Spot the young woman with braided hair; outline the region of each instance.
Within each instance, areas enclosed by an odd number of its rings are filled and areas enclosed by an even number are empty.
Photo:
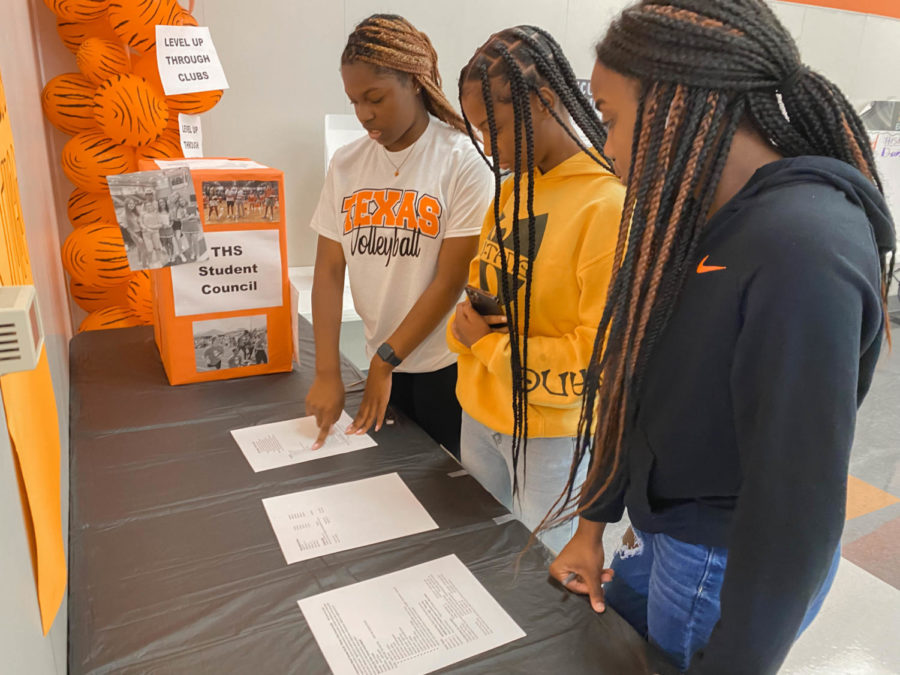
[[[580,93],[573,73],[558,44],[549,34],[535,27],[519,26],[496,33],[478,50],[460,75],[460,103],[473,137],[483,137],[486,160],[494,172],[495,198],[484,219],[477,256],[470,265],[469,284],[499,298],[503,314],[482,316],[469,301],[460,304],[447,332],[451,348],[460,355],[457,391],[463,410],[461,461],[468,471],[530,528],[537,527],[564,485],[574,450],[584,380],[611,273],[616,233],[625,191],[598,152],[606,137],[589,100]],[[571,525],[544,532],[540,537],[553,551],[559,551],[573,534]],[[572,120],[591,141],[593,148],[582,148]],[[500,180],[503,169],[513,170],[508,180]]]
[[[490,174],[466,136],[464,122],[442,93],[436,54],[427,36],[400,16],[376,14],[361,22],[350,35],[340,61],[344,88],[368,136],[339,149],[334,155],[311,226],[319,234],[312,299],[316,353],[316,376],[306,400],[307,413],[315,415],[321,432],[315,446],[320,447],[344,407],[344,390],[340,376],[338,346],[344,276],[347,267],[355,306],[363,321],[370,365],[362,404],[349,430],[361,433],[382,427],[388,403],[401,410],[453,454],[459,455],[460,407],[455,395],[456,357],[447,348],[442,329],[465,284],[467,266],[474,253],[481,219],[490,197]]]
[[[599,44],[590,88],[609,133],[605,151],[628,186],[611,287],[594,347],[575,462],[557,517],[580,515],[577,533],[551,566],[551,574],[576,592],[588,594],[598,612],[608,603],[689,673],[771,673],[777,670],[795,639],[814,617],[831,584],[840,555],[849,456],[857,409],[868,389],[886,330],[884,306],[895,244],[894,231],[863,125],[836,85],[802,65],[795,44],[763,0],[645,0],[623,12]],[[633,526],[607,570],[601,539],[605,523],[619,521],[626,506]],[[590,472],[579,491],[574,466],[591,451]]]

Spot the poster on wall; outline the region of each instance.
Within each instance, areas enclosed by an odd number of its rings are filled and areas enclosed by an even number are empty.
[[[29,536],[43,633],[48,633],[60,608],[66,589],[67,570],[62,531],[60,479],[60,441],[58,412],[47,354],[45,347],[41,352],[38,365],[34,370],[12,373],[0,377],[0,384],[10,444],[15,455],[22,500],[24,527]],[[33,281],[19,194],[12,128],[0,74],[0,226],[0,285],[32,285]]]

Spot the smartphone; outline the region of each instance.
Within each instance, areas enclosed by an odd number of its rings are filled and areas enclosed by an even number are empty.
[[[500,303],[499,299],[495,296],[479,288],[467,284],[465,291],[470,302],[475,310],[482,316],[495,315],[500,315],[505,317],[505,312]]]

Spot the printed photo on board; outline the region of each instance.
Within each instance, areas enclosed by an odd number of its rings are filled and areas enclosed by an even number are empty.
[[[238,181],[208,181],[202,183],[203,203],[205,210],[206,222],[210,224],[275,222],[280,221],[278,185],[277,181],[261,181],[242,180]]]
[[[193,322],[193,331],[196,368],[197,372],[204,372],[264,364],[268,362],[267,320],[265,315],[255,315]]]
[[[207,250],[195,193],[189,170],[185,168],[158,170],[109,176],[107,180],[125,245],[131,270],[153,269],[189,263],[208,258]]]

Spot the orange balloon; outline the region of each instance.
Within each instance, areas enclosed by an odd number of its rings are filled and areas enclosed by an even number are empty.
[[[223,90],[212,90],[209,91],[175,95],[165,98],[169,109],[177,113],[192,114],[199,114],[208,111],[218,103],[223,94]]]
[[[144,78],[151,87],[161,96],[165,96],[158,70],[157,53],[155,49],[151,49],[146,53],[133,61],[132,73]]]
[[[156,46],[155,25],[197,25],[192,16],[181,8],[176,0],[111,0],[108,11],[110,25],[121,40],[137,51],[144,53]]]
[[[130,308],[120,305],[113,306],[91,312],[82,322],[79,327],[78,332],[97,330],[113,329],[145,325],[146,322],[142,320],[133,313]]]
[[[97,127],[93,112],[93,101],[96,85],[79,73],[65,73],[50,80],[44,87],[41,98],[43,111],[50,122],[62,132],[72,135]]]
[[[87,22],[69,21],[61,19],[57,19],[57,32],[63,43],[72,53],[76,53],[83,41],[89,37],[97,37],[102,39],[119,40],[118,36],[114,33],[105,16],[95,20]]]
[[[133,273],[127,285],[126,298],[127,305],[137,317],[145,321],[153,322],[153,301],[150,276],[149,272],[141,270]]]
[[[127,146],[116,143],[99,131],[88,131],[80,133],[69,140],[63,148],[61,163],[64,172],[73,184],[89,192],[101,192],[109,189],[104,176],[132,172],[136,170],[136,162],[134,150]]]
[[[62,20],[77,22],[82,22],[94,20],[103,17],[111,0],[44,0],[45,5]]]
[[[119,42],[95,37],[89,37],[83,41],[76,54],[76,60],[79,70],[92,82],[99,84],[116,75],[129,72],[130,68],[130,59],[124,47]]]
[[[87,312],[91,312],[115,305],[126,305],[127,299],[128,282],[114,286],[106,287],[90,286],[79,283],[73,277],[69,285],[71,295],[76,304]]]
[[[156,140],[165,129],[169,118],[169,112],[165,103],[142,78],[129,74],[119,74],[106,81],[98,87],[94,97],[94,112],[95,118],[101,129],[113,142],[129,145],[144,145]]]
[[[135,149],[136,156],[138,160],[145,159],[170,159],[181,158],[184,156],[180,141],[180,137],[167,131],[160,136],[157,140],[147,145],[139,147]]]
[[[166,101],[170,110],[187,114],[199,114],[207,111],[217,104],[223,94],[223,90],[209,90],[211,91],[176,95],[166,97]],[[158,94],[164,95],[162,83],[159,75],[156,50],[153,49],[134,61],[132,70],[133,74],[143,77]],[[177,114],[171,116],[177,119]]]
[[[78,282],[87,286],[116,286],[124,283],[131,274],[123,239],[119,227],[111,225],[91,225],[74,229],[67,237],[62,247],[62,263],[69,275]]]
[[[77,187],[69,196],[67,204],[67,214],[70,222],[74,228],[90,225],[116,223],[116,215],[113,201],[108,193],[89,193]]]

